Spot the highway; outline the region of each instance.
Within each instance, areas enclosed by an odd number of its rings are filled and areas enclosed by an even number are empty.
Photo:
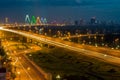
[[[74,51],[79,52],[79,54],[80,54],[93,57],[104,61],[107,62],[116,64],[120,64],[120,58],[114,56],[103,54],[105,53],[100,53],[88,50],[82,49],[81,50],[81,46],[79,46],[73,43],[68,43],[61,40],[57,40],[52,38],[44,37],[39,36],[41,35],[36,35],[36,34],[23,31],[19,32],[21,31],[9,30],[11,29],[5,29],[1,28],[1,30],[7,31],[22,35],[30,38],[35,39],[39,41],[41,41],[45,43],[46,43],[60,47]]]
[[[74,35],[67,37],[60,37],[63,39],[74,38],[79,37],[92,36],[104,36],[104,34],[83,34],[85,35],[81,34],[83,35]]]
[[[35,66],[29,62],[23,54],[21,54],[19,55],[20,59],[19,60],[20,62],[27,71],[30,76],[29,78],[31,78],[28,80],[46,80],[43,74],[42,74],[38,71],[39,70],[35,68],[37,67],[33,67]]]
[[[14,48],[12,48],[14,44],[21,44],[19,43],[13,42],[15,43],[11,42],[5,42],[1,44],[4,45],[5,51],[7,51],[7,54],[11,57],[13,61],[12,60],[13,67],[13,71],[16,73],[17,77],[15,80],[47,80],[45,74],[44,76],[45,72],[43,75],[43,71],[39,71],[38,68],[35,67],[35,65],[33,65],[29,59],[25,56],[25,52],[28,53],[33,51],[33,49],[29,49],[21,50],[17,51],[19,50],[14,50]],[[16,66],[16,71],[15,69]]]

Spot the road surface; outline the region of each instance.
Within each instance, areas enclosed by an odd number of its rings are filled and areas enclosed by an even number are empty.
[[[35,39],[39,41],[41,41],[45,43],[46,43],[60,47],[71,50],[78,52],[83,55],[95,57],[96,58],[102,60],[106,62],[117,64],[120,64],[120,58],[118,57],[113,56],[104,54],[105,53],[100,53],[88,50],[82,49],[80,48],[83,47],[76,44],[68,42],[67,42],[60,40],[48,37],[38,35],[34,33],[22,31],[13,30],[9,29],[0,29],[1,30],[7,31],[22,35],[30,38]]]
[[[5,50],[6,50],[8,55],[12,58],[13,62],[12,61],[13,67],[13,72],[15,72],[17,77],[15,80],[46,80],[45,75],[42,74],[38,69],[39,68],[37,68],[33,65],[29,59],[24,56],[25,52],[28,53],[33,51],[33,49],[29,49],[21,50],[22,51],[18,50],[20,51],[15,51],[14,48],[12,48],[14,44],[19,44],[21,43],[11,42],[3,42],[2,46],[3,44],[5,48]]]

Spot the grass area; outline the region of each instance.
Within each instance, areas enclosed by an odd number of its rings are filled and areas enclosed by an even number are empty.
[[[11,44],[10,47],[11,48],[13,49],[11,50],[23,50],[30,49],[32,47],[30,46],[35,46],[35,45],[27,43],[13,43],[15,44]]]
[[[35,63],[46,71],[52,73],[53,77],[53,80],[57,80],[55,79],[56,75],[60,74],[62,79],[73,80],[114,80],[112,79],[116,80],[119,80],[120,78],[120,68],[116,66],[106,63],[99,61],[93,58],[91,58],[84,56],[78,54],[78,53],[64,49],[60,48],[56,48],[50,49],[46,48],[42,48],[42,50],[32,53],[26,54],[28,55],[30,59],[34,61]],[[33,56],[29,56],[30,54]]]

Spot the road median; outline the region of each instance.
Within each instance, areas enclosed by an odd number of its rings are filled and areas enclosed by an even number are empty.
[[[52,80],[52,74],[50,73],[45,72],[43,69],[38,66],[32,61],[24,54],[23,56],[36,68],[44,77],[46,80]]]

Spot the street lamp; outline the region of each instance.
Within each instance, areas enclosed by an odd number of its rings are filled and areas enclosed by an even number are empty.
[[[30,58],[32,55],[33,54],[29,54]]]
[[[60,78],[61,78],[59,74],[55,77],[57,78],[55,79],[60,80]]]
[[[33,61],[32,54],[29,54],[31,60]]]
[[[20,72],[17,72],[19,76],[19,80],[20,80]]]

